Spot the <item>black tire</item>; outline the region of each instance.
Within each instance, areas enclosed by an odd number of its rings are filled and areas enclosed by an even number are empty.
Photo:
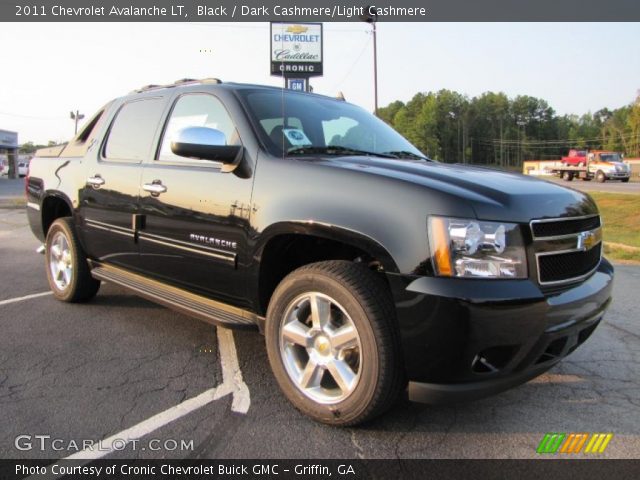
[[[598,171],[596,174],[596,181],[600,182],[598,183],[603,183],[606,181],[606,177],[604,173],[602,171]]]
[[[406,384],[403,370],[393,302],[388,288],[384,281],[363,265],[345,261],[326,261],[303,266],[285,277],[275,290],[268,309],[265,331],[266,343],[270,364],[280,388],[293,405],[303,413],[317,421],[336,426],[350,426],[365,422],[379,415],[391,407]],[[289,348],[297,346],[281,340],[281,330],[286,323],[285,313],[292,310],[300,320],[300,308],[291,309],[294,302],[312,292],[335,301],[346,313],[358,334],[360,358],[358,365],[359,376],[352,389],[345,397],[333,402],[323,403],[312,398],[298,386],[288,372],[283,359],[284,344]],[[332,375],[328,367],[322,367],[319,371],[319,384],[327,380],[326,375]],[[328,311],[343,314],[332,305]],[[319,352],[313,347],[307,347],[306,352]],[[335,355],[332,343],[328,357]],[[311,314],[301,316],[309,321]],[[305,347],[298,347],[304,355]],[[335,313],[329,313],[330,322]]]
[[[620,180],[622,181],[620,182],[624,183],[628,183],[630,179],[628,178],[624,178]]]
[[[63,217],[54,221],[47,233],[45,248],[46,269],[48,282],[55,297],[59,300],[67,302],[82,302],[93,298],[99,290],[100,282],[91,276],[86,257],[79,243],[70,217]],[[52,264],[56,262],[56,253],[60,250],[52,244],[62,237],[66,240],[68,254],[60,261],[70,266],[70,277],[67,281],[63,274],[59,280],[54,279],[54,268]]]
[[[568,181],[568,182],[572,181],[574,177],[572,172],[565,171],[562,176],[563,180]]]

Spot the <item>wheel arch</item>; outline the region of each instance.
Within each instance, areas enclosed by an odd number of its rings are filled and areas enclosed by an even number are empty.
[[[313,222],[281,222],[270,227],[262,234],[255,248],[253,257],[255,264],[253,279],[257,294],[256,305],[260,313],[265,313],[274,290],[281,280],[292,271],[306,264],[327,260],[347,260],[365,262],[375,271],[397,273],[399,270],[392,256],[386,248],[367,235],[340,227]]]
[[[63,193],[55,190],[51,190],[44,193],[41,204],[41,224],[43,233],[45,237],[51,225],[56,219],[67,216],[74,217],[74,211],[71,200]]]

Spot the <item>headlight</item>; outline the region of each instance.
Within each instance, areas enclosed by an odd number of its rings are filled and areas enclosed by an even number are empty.
[[[487,222],[467,219],[448,218],[432,216],[428,218],[429,237],[432,259],[436,274],[440,276],[455,277],[498,278],[527,278],[526,254],[522,237],[518,225],[510,223]]]

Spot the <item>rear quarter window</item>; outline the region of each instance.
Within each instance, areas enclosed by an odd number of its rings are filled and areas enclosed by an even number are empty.
[[[140,162],[152,155],[152,148],[156,132],[160,123],[165,104],[164,98],[157,97],[135,100],[124,104],[117,113],[109,132],[104,149],[104,157],[108,160],[118,160]]]

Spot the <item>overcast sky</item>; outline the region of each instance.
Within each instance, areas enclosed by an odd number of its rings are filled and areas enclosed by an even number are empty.
[[[19,142],[33,141],[37,143],[68,140],[74,133],[68,111],[78,109],[88,117],[108,100],[150,83],[167,83],[182,78],[216,77],[228,81],[277,85],[282,82],[269,74],[269,24],[173,23],[48,23],[34,24],[2,23],[0,30],[0,129],[19,131]],[[419,91],[452,89],[473,97],[487,91],[503,91],[510,96],[525,94],[545,98],[557,112],[580,114],[605,107],[616,108],[632,102],[640,88],[640,24],[488,23],[379,23],[378,27],[379,103],[383,106],[396,99],[406,101]],[[349,101],[373,111],[372,39],[369,26],[363,23],[324,23],[324,77],[311,79],[315,92],[333,96],[341,90]]]

